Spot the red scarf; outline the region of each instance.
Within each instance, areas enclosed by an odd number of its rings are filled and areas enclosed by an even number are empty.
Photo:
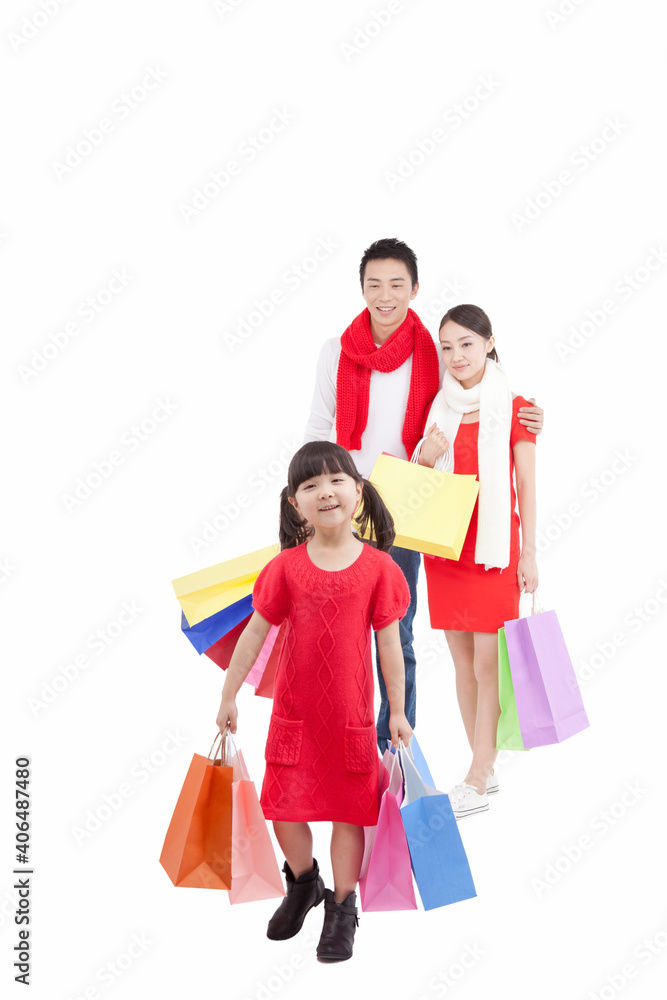
[[[413,310],[408,309],[406,318],[399,328],[378,348],[372,338],[369,309],[365,309],[353,321],[341,337],[341,352],[337,372],[336,417],[337,443],[349,450],[360,450],[362,436],[368,420],[370,379],[372,370],[387,372],[396,370],[413,354],[409,394],[401,438],[410,457],[421,436],[428,409],[439,388],[439,368],[437,351],[431,335]]]

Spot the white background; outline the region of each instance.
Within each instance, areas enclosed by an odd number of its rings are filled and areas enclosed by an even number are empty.
[[[664,250],[664,45],[654,3],[589,0],[541,2],[399,2],[316,4],[305,0],[210,2],[6,0],[2,7],[3,187],[0,252],[6,355],[2,371],[5,462],[2,591],[6,609],[3,717],[3,818],[0,842],[0,937],[3,980],[13,977],[13,761],[18,754],[32,757],[33,993],[38,998],[184,996],[250,998],[358,995],[362,988],[405,998],[511,996],[519,999],[657,997],[665,966],[663,762],[656,737],[664,718],[661,635],[667,586],[661,497]],[[162,840],[193,751],[206,753],[213,735],[222,674],[183,638],[170,579],[273,542],[286,461],[303,437],[319,348],[362,309],[357,263],[370,241],[395,235],[416,249],[421,285],[414,306],[434,334],[447,305],[468,300],[488,311],[514,391],[535,396],[547,413],[538,447],[541,597],[558,612],[583,689],[592,728],[564,744],[507,759],[490,811],[461,825],[479,897],[441,910],[363,915],[352,962],[328,969],[313,958],[322,910],[312,912],[300,937],[280,945],[263,936],[276,901],[230,906],[224,892],[174,889],[158,863]],[[449,657],[428,623],[423,575],[416,631],[420,664],[418,735],[441,789],[460,779],[469,762]],[[258,787],[270,701],[241,695],[239,739]],[[238,325],[273,294],[279,303],[240,337]],[[316,829],[316,854],[330,883],[327,827]],[[222,190],[209,176],[236,158],[241,168]],[[243,144],[261,133],[267,141],[251,161]],[[321,239],[331,248],[316,268],[307,260]],[[204,208],[188,213],[199,187]]]

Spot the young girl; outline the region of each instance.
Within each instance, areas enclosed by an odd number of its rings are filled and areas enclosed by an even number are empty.
[[[416,453],[421,464],[463,474],[477,474],[481,486],[459,561],[425,557],[431,627],[443,628],[455,666],[457,695],[466,733],[474,755],[466,777],[450,794],[453,811],[458,818],[489,809],[488,794],[499,791],[493,768],[496,755],[496,731],[500,712],[498,698],[497,631],[507,621],[518,617],[520,591],[535,592],[538,580],[535,552],[536,507],[535,494],[535,436],[518,421],[518,410],[528,402],[511,392],[507,377],[498,363],[490,321],[479,307],[463,304],[450,309],[441,321],[439,336],[446,372],[426,421],[428,430]],[[514,510],[518,496],[519,516]]]
[[[409,591],[402,573],[387,553],[394,539],[393,520],[373,486],[360,476],[348,452],[332,442],[310,442],[293,455],[281,501],[280,537],[282,550],[260,573],[253,590],[254,613],[238,642],[225,679],[217,724],[237,732],[236,694],[260,651],[270,627],[287,619],[287,630],[275,679],[273,707],[265,753],[266,769],[260,800],[266,817],[273,820],[276,837],[285,855],[287,894],[268,925],[267,936],[275,941],[290,938],[300,930],[307,912],[325,899],[324,928],[316,951],[320,962],[350,959],[357,917],[355,892],[364,848],[364,826],[376,824],[378,813],[378,757],[374,719],[374,691],[370,639],[371,626],[376,630],[382,670],[390,701],[390,731],[393,745],[410,740],[411,729],[404,713],[404,669],[398,623],[409,605]],[[332,820],[331,856],[335,891],[326,889],[312,854],[312,835],[307,821]],[[352,518],[359,504],[377,547],[362,543],[351,531]]]

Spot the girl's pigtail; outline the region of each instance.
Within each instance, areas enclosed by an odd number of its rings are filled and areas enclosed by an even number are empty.
[[[368,540],[374,541],[377,548],[382,551],[389,551],[394,542],[395,532],[393,519],[378,491],[368,480],[362,479],[363,488],[360,505],[355,516],[359,526],[361,536],[366,536],[368,530]]]
[[[288,493],[288,487],[284,487],[281,493],[281,497],[279,533],[279,538],[281,549],[295,547],[308,539],[312,531],[312,527],[299,514],[293,505],[289,502]]]

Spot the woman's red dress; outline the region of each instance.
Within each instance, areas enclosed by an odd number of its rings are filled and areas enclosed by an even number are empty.
[[[477,535],[478,507],[476,503],[459,561],[425,555],[424,559],[427,582],[431,627],[441,629],[480,632],[494,632],[503,627],[504,622],[518,617],[520,592],[517,576],[517,566],[520,553],[519,516],[515,509],[514,468],[512,449],[518,440],[536,441],[536,437],[520,423],[517,416],[519,408],[531,405],[524,397],[516,396],[513,400],[513,408],[510,439],[510,470],[511,512],[510,559],[507,568],[486,570],[483,565],[475,563],[475,548]],[[455,440],[454,455],[454,473],[478,476],[478,439],[479,423],[461,423]]]

